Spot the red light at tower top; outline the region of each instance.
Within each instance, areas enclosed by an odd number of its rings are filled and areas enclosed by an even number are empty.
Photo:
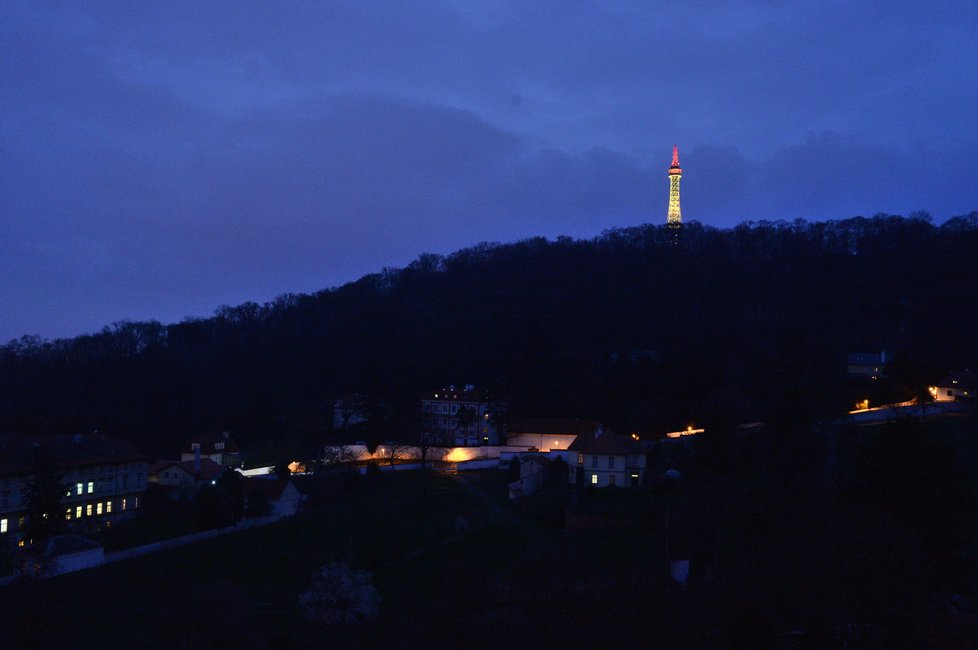
[[[679,161],[678,145],[674,145],[671,166],[670,164],[669,174],[681,174],[682,172]]]

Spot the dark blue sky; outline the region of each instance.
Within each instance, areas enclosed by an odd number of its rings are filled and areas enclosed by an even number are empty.
[[[388,266],[403,266],[423,252],[445,253],[483,241],[509,241],[537,235],[591,237],[605,229],[665,220],[671,146],[679,143],[683,168],[683,217],[722,227],[757,219],[830,219],[927,210],[939,221],[978,209],[978,2],[686,2],[608,1],[584,9],[567,2],[232,2],[36,3],[4,0],[0,16],[0,342],[28,333],[51,337],[76,335],[122,319],[173,321],[211,314],[216,306],[335,286]]]

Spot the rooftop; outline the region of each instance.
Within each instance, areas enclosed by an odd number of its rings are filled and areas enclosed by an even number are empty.
[[[147,460],[145,456],[134,446],[102,434],[89,434],[63,435],[32,435],[14,434],[0,435],[0,474],[30,473],[35,457],[42,449],[49,453],[57,467],[65,469],[80,466]]]
[[[198,435],[192,438],[185,443],[183,449],[183,453],[194,453],[193,444],[200,444],[201,455],[206,455],[218,453],[239,453],[239,446],[230,438],[229,432],[225,431],[223,432],[210,432]],[[217,443],[223,443],[224,447],[220,449],[214,448]]]
[[[444,400],[449,401],[453,400],[477,402],[486,402],[492,400],[492,396],[488,391],[482,390],[478,390],[472,385],[466,385],[462,387],[451,386],[435,390],[428,393],[424,398],[426,400]]]
[[[616,455],[639,454],[644,453],[644,449],[639,442],[630,437],[616,434],[608,429],[596,436],[579,435],[567,449],[578,452],[604,455]]]
[[[956,388],[967,390],[978,389],[978,374],[969,370],[964,371],[954,371],[947,374],[937,385],[941,387]]]
[[[221,465],[208,458],[202,458],[200,461],[200,469],[198,470],[195,465],[195,461],[190,460],[186,461],[166,460],[159,461],[153,464],[149,469],[149,474],[157,474],[164,469],[173,466],[178,466],[190,474],[202,480],[213,480],[219,477],[223,473],[225,468]]]

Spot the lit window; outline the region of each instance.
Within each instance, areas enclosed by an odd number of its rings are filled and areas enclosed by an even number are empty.
[[[596,474],[592,474],[591,477],[591,482],[594,486],[598,484],[598,475]]]
[[[77,483],[76,486],[76,494],[79,495],[83,494],[84,490],[84,486],[83,483]]]
[[[126,510],[127,506],[127,500],[126,498],[122,498],[121,503],[121,508],[122,510]]]
[[[65,518],[66,520],[70,520],[71,518],[71,510],[69,507],[66,511]]]
[[[5,519],[0,519],[0,534],[7,533],[8,531],[8,519],[4,518]]]
[[[582,453],[578,453],[578,458],[577,462],[579,466],[584,464],[584,456]]]
[[[75,517],[77,518],[81,518],[82,517],[82,513],[83,511],[82,506],[77,506],[76,509]]]
[[[106,512],[111,514],[112,510],[112,502],[108,500],[105,504]]]
[[[99,501],[96,505],[96,514],[101,515],[103,510],[103,503]]]
[[[94,490],[94,482],[89,481],[87,485],[87,493],[91,494]]]
[[[93,506],[90,502],[86,507],[86,516],[92,516],[93,508]]]

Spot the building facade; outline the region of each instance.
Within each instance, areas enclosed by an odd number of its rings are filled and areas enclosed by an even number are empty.
[[[59,516],[64,516],[67,529],[89,533],[100,530],[134,514],[146,489],[148,470],[147,458],[133,446],[100,434],[68,436],[46,435],[29,436],[23,435],[0,436],[0,543],[23,546],[31,541],[25,538],[31,486],[38,457],[43,455],[49,460],[54,477],[64,490]]]
[[[215,432],[199,435],[186,442],[181,452],[181,461],[193,461],[197,459],[209,459],[220,465],[227,467],[240,467],[240,451],[238,446],[231,438],[228,431],[223,432]]]
[[[202,458],[194,461],[160,461],[151,466],[148,473],[150,482],[166,487],[182,489],[189,493],[194,493],[205,485],[214,485],[227,468],[207,458]]]
[[[637,487],[643,484],[647,459],[645,451],[639,443],[631,438],[619,435],[607,430],[597,430],[593,436],[580,436],[571,444],[569,451],[576,454],[575,462],[570,463],[568,480],[572,483],[596,487]]]
[[[847,358],[847,377],[854,379],[863,379],[876,380],[886,377],[886,367],[890,362],[890,358],[886,351],[878,352],[862,352],[850,353]]]
[[[471,385],[467,385],[462,389],[458,389],[454,386],[434,391],[422,399],[422,415],[429,442],[453,446],[471,446],[498,445],[500,437],[498,422],[498,414],[503,405],[487,392],[477,390]]]

